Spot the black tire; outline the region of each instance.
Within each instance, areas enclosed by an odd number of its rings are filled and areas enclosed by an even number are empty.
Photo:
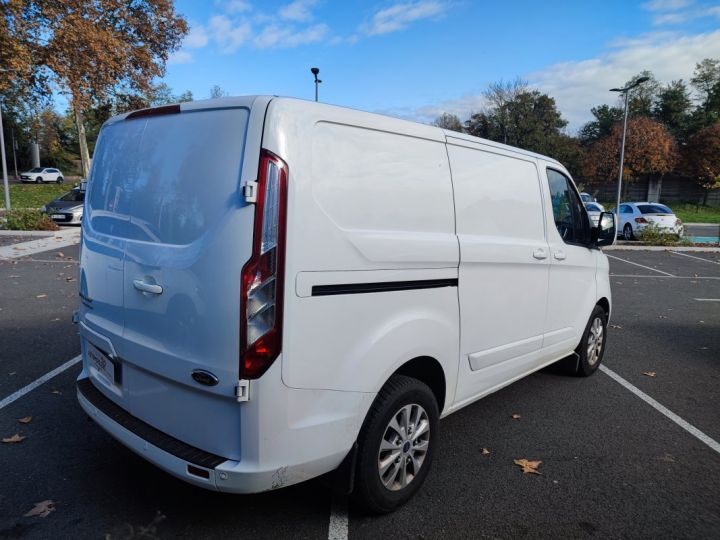
[[[380,391],[369,411],[358,438],[358,450],[355,473],[355,488],[353,494],[355,501],[367,512],[378,514],[391,512],[407,502],[419,490],[428,474],[437,444],[439,416],[437,401],[429,387],[417,379],[402,375],[393,375]],[[415,471],[413,458],[424,451],[419,447],[416,451],[413,446],[424,438],[425,431],[418,433],[410,422],[409,436],[403,443],[400,432],[394,431],[390,424],[394,417],[398,419],[406,406],[425,412],[429,429],[425,454],[419,467]],[[400,457],[393,461],[388,469],[388,479],[392,474],[392,469],[398,470],[399,476],[412,470],[412,477],[403,488],[396,486],[394,480],[389,480],[393,487],[388,489],[381,479],[380,465],[381,445],[388,433],[398,433],[397,439],[401,445],[396,447]],[[395,451],[386,450],[387,460]],[[418,418],[417,426],[424,425]],[[398,478],[398,485],[402,483]]]
[[[580,343],[576,349],[576,353],[579,358],[576,375],[583,377],[587,377],[593,374],[599,367],[602,361],[606,347],[607,339],[607,328],[608,316],[604,309],[600,306],[596,305],[591,315],[587,324]],[[599,344],[595,354],[590,353],[591,340],[598,343],[597,330],[598,326],[600,329],[599,340]],[[594,341],[591,336],[595,336]]]
[[[58,184],[62,184],[64,182],[64,178],[63,177],[59,177],[56,179],[56,183]]]
[[[630,224],[626,224],[623,229],[623,238],[626,240],[634,240],[634,235],[632,227]]]
[[[36,181],[34,182],[39,184],[43,182],[43,181],[42,177],[38,176],[35,180]]]

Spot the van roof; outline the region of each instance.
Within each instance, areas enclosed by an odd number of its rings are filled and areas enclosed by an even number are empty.
[[[268,103],[272,100],[292,101],[305,103],[310,107],[319,107],[337,109],[338,111],[350,109],[368,115],[381,117],[386,120],[390,119],[400,125],[404,124],[416,128],[420,126],[432,128],[449,139],[454,139],[468,141],[543,160],[559,165],[561,164],[556,159],[540,154],[490,140],[413,121],[348,107],[316,102],[297,98],[266,95],[243,96],[225,97],[187,102],[172,105],[179,105],[181,111],[218,108],[244,107],[251,108],[255,102],[259,100]],[[104,125],[108,125],[123,120],[130,115],[139,111],[131,111],[113,117],[106,121]],[[169,106],[163,105],[140,110],[147,111]]]

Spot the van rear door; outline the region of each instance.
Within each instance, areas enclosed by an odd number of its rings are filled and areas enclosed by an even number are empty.
[[[233,393],[238,380],[240,273],[251,252],[254,210],[239,194],[250,107],[238,106],[182,111],[178,108],[163,108],[118,120],[105,127],[98,146],[90,186],[90,225],[124,243],[123,287],[124,322],[119,348],[121,381],[114,389],[100,376],[95,384],[134,416],[195,447],[232,459],[240,459],[240,411]],[[192,377],[199,369],[204,375],[199,383]]]

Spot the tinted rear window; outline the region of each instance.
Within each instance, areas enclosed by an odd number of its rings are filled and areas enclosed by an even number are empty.
[[[643,214],[654,214],[658,213],[663,214],[671,213],[668,208],[661,205],[637,205],[639,210]]]
[[[79,190],[72,190],[59,198],[58,200],[65,201],[83,202],[85,197],[85,193]]]
[[[119,121],[104,128],[95,151],[91,176],[88,186],[91,227],[99,232],[129,239],[172,244],[188,244],[197,239],[226,213],[231,206],[237,203],[237,192],[248,117],[247,109],[236,109],[196,111]]]

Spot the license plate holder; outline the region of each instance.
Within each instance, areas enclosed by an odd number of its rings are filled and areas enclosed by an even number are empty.
[[[87,351],[88,361],[91,372],[95,372],[96,377],[103,379],[105,383],[113,386],[118,385],[121,380],[121,365],[117,363],[96,347],[87,342]]]
[[[51,219],[65,219],[65,215],[63,214],[53,214],[49,217],[51,217]]]

